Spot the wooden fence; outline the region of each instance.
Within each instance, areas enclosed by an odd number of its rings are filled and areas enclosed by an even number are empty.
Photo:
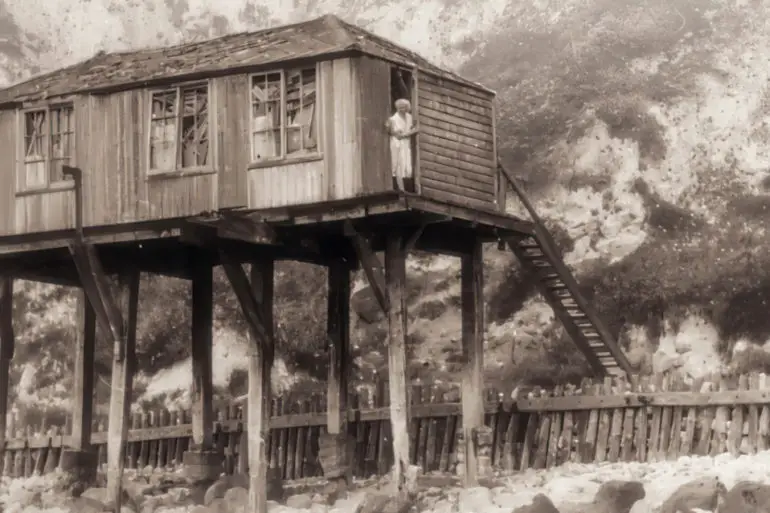
[[[724,452],[749,454],[770,448],[770,381],[766,375],[757,373],[730,379],[717,376],[700,379],[688,385],[674,376],[657,376],[624,382],[607,379],[597,384],[586,379],[579,387],[569,386],[547,391],[536,389],[514,403],[502,400],[493,389],[486,394],[486,422],[493,430],[492,464],[506,471],[551,467],[569,461],[581,462],[650,461],[673,459],[683,455],[714,455]],[[322,396],[301,399],[289,396],[274,400],[268,449],[271,468],[277,468],[286,481],[322,475],[318,459],[318,437],[325,429],[325,406]],[[454,472],[457,460],[455,448],[461,423],[457,391],[441,391],[433,387],[415,387],[412,392],[411,459],[426,471]],[[174,468],[191,441],[190,413],[161,411],[134,416],[126,451],[127,468]],[[349,413],[351,435],[355,438],[354,471],[359,477],[385,473],[392,464],[387,388],[382,384],[375,395],[357,395]],[[5,475],[22,476],[55,470],[67,437],[61,428],[20,430],[8,443],[3,467]],[[217,411],[215,443],[225,455],[225,470],[230,473],[246,470],[241,406],[230,406]],[[103,423],[98,425],[91,439],[106,462],[106,435]]]

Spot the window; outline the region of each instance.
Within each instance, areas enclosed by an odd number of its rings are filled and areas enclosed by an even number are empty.
[[[318,146],[316,106],[316,68],[298,70],[280,71],[259,74],[252,76],[251,89],[252,135],[251,139],[252,161],[257,162],[275,159],[298,157],[317,153]]]
[[[208,91],[208,84],[199,85],[180,87],[154,92],[151,105],[149,166],[151,171],[162,172],[190,169],[208,168],[210,161]]]
[[[72,105],[57,105],[40,109],[30,110],[23,113],[24,154],[23,171],[23,183],[25,189],[45,188],[53,183],[64,181],[62,170],[63,165],[70,165],[74,154],[74,111]]]

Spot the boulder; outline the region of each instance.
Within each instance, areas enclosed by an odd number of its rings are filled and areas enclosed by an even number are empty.
[[[720,501],[727,492],[725,485],[716,477],[704,477],[681,485],[661,506],[660,513],[676,513],[679,511],[689,511],[697,508],[710,511],[715,511]]]
[[[614,480],[603,483],[600,487],[595,496],[591,508],[586,512],[597,513],[629,513],[634,504],[638,501],[644,498],[646,494],[642,483],[637,481],[628,481]]]
[[[559,513],[559,511],[548,497],[543,494],[537,494],[532,500],[531,504],[519,507],[513,510],[512,513]]]
[[[770,511],[770,485],[748,481],[743,481],[738,483],[734,486],[724,495],[723,500],[719,507],[719,513],[761,513]]]
[[[248,513],[249,493],[247,489],[242,487],[234,487],[229,489],[225,492],[224,499],[226,506],[226,510],[230,513]]]
[[[289,507],[296,509],[310,509],[313,504],[313,500],[309,494],[299,494],[288,497],[286,504]]]

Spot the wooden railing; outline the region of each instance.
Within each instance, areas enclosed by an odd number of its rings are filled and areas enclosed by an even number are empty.
[[[766,375],[757,373],[728,379],[717,376],[700,379],[688,385],[675,376],[657,376],[626,381],[609,378],[597,384],[586,379],[579,387],[560,387],[550,391],[535,389],[514,401],[502,401],[495,390],[488,391],[486,403],[486,422],[493,430],[492,464],[506,471],[556,466],[565,462],[650,461],[673,459],[684,455],[749,454],[770,448],[770,381]],[[285,397],[274,401],[268,452],[271,467],[278,468],[286,481],[322,475],[318,459],[318,437],[325,430],[326,416],[322,397],[303,398]],[[411,460],[427,471],[455,472],[457,443],[461,409],[456,391],[445,392],[432,387],[414,388],[410,436]],[[126,452],[127,468],[175,468],[189,444],[192,431],[187,413],[158,412],[135,416]],[[351,436],[355,439],[354,470],[359,477],[386,473],[392,464],[389,416],[386,394],[358,395],[349,414]],[[62,446],[67,446],[67,437],[58,427],[41,434],[30,428],[8,441],[3,470],[6,475],[20,476],[55,470]],[[230,473],[246,471],[242,433],[244,412],[239,405],[220,409],[215,427],[215,444],[225,455],[225,470]],[[106,436],[103,425],[94,432],[92,438],[104,463]]]

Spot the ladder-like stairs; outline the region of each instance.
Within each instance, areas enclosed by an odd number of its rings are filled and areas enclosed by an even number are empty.
[[[578,283],[562,259],[553,238],[537,214],[524,192],[512,175],[504,167],[500,166],[501,173],[509,182],[531,216],[534,227],[532,235],[523,237],[510,237],[504,240],[519,260],[526,271],[534,275],[540,293],[549,304],[571,338],[585,356],[594,371],[600,375],[631,375],[633,371],[628,361],[612,335],[595,310],[580,291]]]

